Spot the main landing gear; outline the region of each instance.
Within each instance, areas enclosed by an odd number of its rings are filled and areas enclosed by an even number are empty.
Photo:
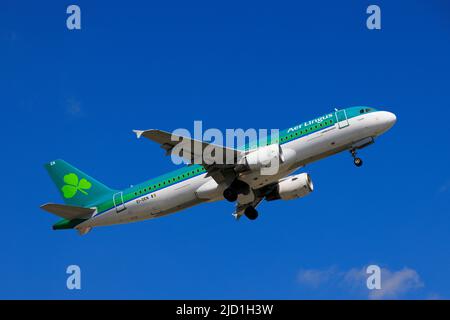
[[[224,190],[223,195],[226,200],[230,202],[234,202],[236,201],[238,197],[238,193],[233,189],[232,188],[228,188]]]
[[[232,182],[230,186],[223,191],[223,196],[227,201],[231,202],[235,202],[238,198],[239,194],[247,195],[251,192],[250,186],[246,183],[237,179]],[[244,214],[249,220],[253,220],[257,219],[258,215],[258,211],[252,206],[247,206],[244,210]]]
[[[245,209],[244,214],[249,220],[255,220],[258,216],[258,211],[252,206],[250,206]]]
[[[363,163],[362,159],[356,156],[356,151],[355,149],[351,149],[350,151],[354,160],[354,162],[355,166],[360,167],[361,167]]]
[[[223,196],[227,201],[231,202],[235,202],[237,199],[239,194],[241,194],[248,195],[250,191],[250,188],[248,184],[242,181],[238,180],[234,180],[229,187],[224,190],[223,195]]]

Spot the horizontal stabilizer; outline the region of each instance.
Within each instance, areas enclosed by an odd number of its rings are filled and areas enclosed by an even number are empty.
[[[85,219],[90,218],[95,211],[95,209],[79,207],[75,206],[50,203],[48,203],[41,206],[42,209],[58,216],[69,220],[78,219]]]

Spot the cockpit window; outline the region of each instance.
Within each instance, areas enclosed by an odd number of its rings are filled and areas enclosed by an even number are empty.
[[[361,114],[372,112],[374,110],[371,108],[366,108],[364,109],[360,109],[359,113],[360,111],[360,115]]]

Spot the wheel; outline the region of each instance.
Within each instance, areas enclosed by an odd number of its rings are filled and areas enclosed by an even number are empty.
[[[355,166],[360,167],[361,167],[363,163],[362,159],[361,159],[357,157],[355,159],[354,157],[354,162]]]
[[[230,202],[235,202],[237,200],[238,196],[237,192],[234,190],[230,188],[228,188],[224,190],[223,195],[226,200]]]
[[[245,216],[250,220],[255,220],[258,216],[258,212],[254,207],[250,206],[246,208],[244,212]]]

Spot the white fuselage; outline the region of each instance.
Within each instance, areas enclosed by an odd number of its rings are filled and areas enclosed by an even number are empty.
[[[281,145],[283,153],[290,155],[286,161],[280,164],[278,172],[272,175],[261,175],[259,170],[242,174],[238,179],[245,182],[253,189],[258,189],[266,185],[274,183],[305,165],[341,151],[347,150],[363,139],[376,137],[388,130],[395,123],[395,116],[391,113],[384,111],[377,111],[370,113],[364,114],[336,123],[332,126],[286,143]],[[125,209],[118,212],[115,208],[99,214],[94,214],[92,218],[80,224],[76,228],[84,228],[139,221],[154,218],[173,213],[200,203],[222,200],[222,195],[225,185],[219,185],[205,173],[183,181],[154,192],[124,203]],[[207,197],[197,192],[204,185],[208,183],[209,191]],[[252,197],[253,193],[246,196],[240,195],[237,201],[248,200],[241,197]]]

